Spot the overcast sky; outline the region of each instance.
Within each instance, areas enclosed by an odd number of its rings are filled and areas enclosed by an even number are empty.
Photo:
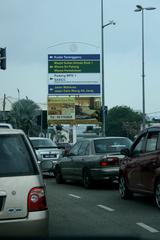
[[[79,44],[77,50],[79,53],[84,51],[92,53],[91,49],[101,52],[101,0],[16,0],[0,0],[0,7],[1,11],[0,18],[0,47],[7,47],[7,67],[6,71],[0,70],[0,98],[2,101],[4,93],[9,97],[17,98],[19,88],[21,99],[27,97],[38,103],[42,103],[47,104],[47,53],[53,54],[58,53],[61,46],[61,51],[65,51],[65,46],[60,43],[69,43],[78,42],[82,42],[86,44]],[[141,64],[142,60],[141,51],[141,12],[133,12],[137,4],[147,7],[156,7],[157,9],[153,11],[145,11],[144,21],[145,29],[145,57],[146,113],[160,112],[160,33],[159,29],[160,23],[160,0],[104,0],[103,8],[104,16],[104,24],[106,24],[111,20],[115,21],[117,25],[110,25],[104,28],[104,49],[105,71],[105,103],[110,108],[117,105],[125,105],[129,106],[135,110],[142,110],[142,77]]]

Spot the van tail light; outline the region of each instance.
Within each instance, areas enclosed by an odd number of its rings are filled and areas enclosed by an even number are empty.
[[[100,166],[103,167],[114,166],[119,165],[119,158],[115,157],[104,157],[99,163]]]
[[[48,209],[46,199],[45,192],[44,188],[40,187],[36,187],[31,189],[28,195],[28,210],[29,212],[38,211],[44,210]]]

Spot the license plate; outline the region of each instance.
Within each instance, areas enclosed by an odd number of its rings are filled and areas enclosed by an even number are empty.
[[[46,154],[42,156],[45,158],[56,158],[57,157],[56,154]]]

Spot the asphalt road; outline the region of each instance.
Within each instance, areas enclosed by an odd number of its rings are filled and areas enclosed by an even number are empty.
[[[50,215],[50,237],[63,237],[68,238],[75,237],[82,237],[87,238],[89,237],[98,239],[106,237],[115,237],[115,239],[125,239],[125,237],[129,239],[160,239],[160,212],[154,204],[151,197],[141,196],[136,195],[132,200],[121,200],[117,187],[99,184],[93,189],[87,190],[80,184],[71,183],[56,185],[55,178],[45,178],[47,189],[47,196]]]

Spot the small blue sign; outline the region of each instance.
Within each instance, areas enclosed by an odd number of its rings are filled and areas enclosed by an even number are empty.
[[[99,60],[100,62],[100,54],[80,54],[82,55],[72,54],[73,55],[69,54],[48,54],[48,60],[51,61],[57,60],[58,61],[63,60],[61,61],[67,60],[67,61],[71,60],[71,61],[75,60],[73,61],[79,60],[77,61],[84,60]]]
[[[51,95],[91,95],[100,94],[100,85],[98,84],[96,85],[48,85],[48,94]]]

